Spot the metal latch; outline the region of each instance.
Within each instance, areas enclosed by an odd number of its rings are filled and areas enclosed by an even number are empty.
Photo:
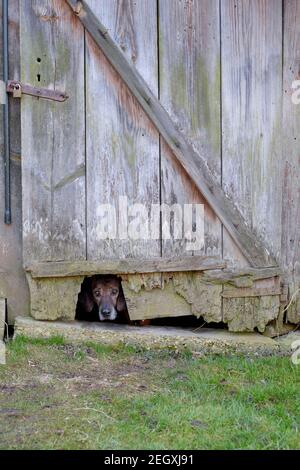
[[[64,102],[69,96],[64,92],[42,88],[35,87],[30,85],[21,83],[21,82],[10,80],[7,82],[7,86],[6,90],[8,93],[12,93],[14,98],[21,98],[22,94],[29,95],[41,98],[60,102]]]

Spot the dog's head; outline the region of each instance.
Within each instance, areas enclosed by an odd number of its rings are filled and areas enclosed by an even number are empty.
[[[100,276],[93,276],[89,288],[84,297],[84,307],[87,312],[91,312],[96,303],[99,314],[100,321],[104,321],[107,320],[112,321],[116,320],[118,313],[124,311],[126,307],[125,300],[120,280],[115,276],[98,275]]]

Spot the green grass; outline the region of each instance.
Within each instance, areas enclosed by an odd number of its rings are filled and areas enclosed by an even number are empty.
[[[66,345],[62,337],[54,337],[48,340],[33,340],[23,337],[19,337],[7,347],[7,366],[0,366],[0,449],[277,449],[300,449],[300,367],[294,366],[288,358],[272,357],[264,358],[207,356],[203,358],[193,358],[191,353],[180,354],[145,351],[126,346],[111,347],[90,343],[79,346]]]

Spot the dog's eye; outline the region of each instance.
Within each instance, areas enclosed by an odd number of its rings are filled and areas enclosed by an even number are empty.
[[[118,294],[118,290],[117,289],[113,289],[112,291],[112,295],[117,295]]]

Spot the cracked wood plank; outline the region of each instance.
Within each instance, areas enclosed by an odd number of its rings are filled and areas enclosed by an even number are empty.
[[[175,156],[216,214],[223,223],[233,239],[252,266],[261,266],[276,265],[275,261],[270,254],[253,233],[230,197],[224,192],[219,183],[212,175],[205,160],[193,147],[179,130],[160,103],[138,71],[128,60],[110,36],[108,30],[99,20],[85,2],[78,2],[74,0],[66,0],[83,25],[92,37],[133,94],[172,150]]]
[[[86,259],[85,194],[85,127],[84,104],[84,30],[81,24],[77,22],[69,8],[64,2],[57,0],[34,0],[30,2],[20,2],[21,22],[21,81],[45,88],[67,91],[69,98],[65,103],[57,103],[23,95],[21,102],[22,110],[22,175],[23,197],[23,235],[24,263],[35,260]]]

